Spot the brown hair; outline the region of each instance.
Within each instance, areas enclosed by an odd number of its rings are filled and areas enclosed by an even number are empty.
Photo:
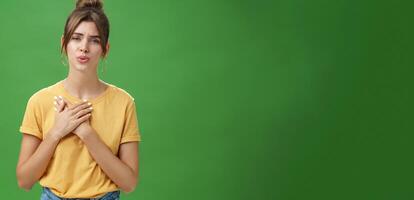
[[[103,56],[105,56],[107,52],[106,46],[108,42],[109,34],[109,22],[107,17],[103,10],[103,4],[101,0],[77,0],[76,7],[69,16],[66,21],[65,27],[64,28],[63,41],[61,49],[61,53],[65,52],[66,54],[66,49],[67,45],[75,30],[80,23],[85,21],[90,22],[94,22],[98,30],[99,35],[100,39],[100,43],[103,52]]]

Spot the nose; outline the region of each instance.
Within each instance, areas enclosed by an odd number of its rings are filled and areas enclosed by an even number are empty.
[[[88,53],[89,51],[87,46],[87,42],[85,39],[80,45],[80,46],[79,50],[83,53]]]
[[[88,53],[89,51],[85,48],[81,47],[80,50],[82,53]]]

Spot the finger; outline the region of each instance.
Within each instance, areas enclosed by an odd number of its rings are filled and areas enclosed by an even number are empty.
[[[55,99],[54,104],[56,109],[55,110],[55,111],[62,112],[64,110],[65,104],[62,99],[61,96],[56,97],[55,95]]]
[[[64,110],[69,107],[69,105],[68,107],[69,102],[65,100],[62,96],[57,97],[61,100],[58,101],[59,105],[62,104],[62,106],[61,110]]]
[[[92,107],[91,107],[84,109],[75,114],[75,119],[77,119],[81,117],[86,114],[90,113],[92,111]]]
[[[91,105],[91,103],[87,102],[82,102],[84,103],[80,103],[82,104],[76,107],[76,108],[72,110],[73,114],[72,112],[73,115],[84,109],[86,109],[90,107]]]
[[[62,100],[60,101],[66,104],[65,106],[71,106],[72,104],[63,97],[61,96],[58,96],[58,98]]]
[[[89,118],[91,115],[91,113],[89,113],[85,115],[77,119],[76,118],[76,122],[78,125],[89,119]]]
[[[61,112],[61,111],[59,107],[59,106],[55,100],[54,105],[54,110],[57,112]]]
[[[57,112],[59,109],[58,110],[59,104],[57,100],[59,98],[56,96],[54,96],[54,103],[53,101],[54,105],[54,110]]]
[[[58,108],[57,108],[59,112],[62,112],[64,110],[65,106],[65,104],[64,103],[60,103],[59,105],[58,103]]]
[[[86,105],[90,102],[84,101],[77,104],[73,105],[72,104],[69,108],[70,110],[74,110],[83,105]]]

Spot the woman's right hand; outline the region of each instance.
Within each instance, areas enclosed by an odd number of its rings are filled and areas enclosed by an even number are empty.
[[[91,115],[90,113],[91,111],[90,107],[91,104],[86,101],[70,106],[66,103],[60,95],[59,97],[55,97],[55,101],[56,108],[55,111],[56,111],[54,124],[51,130],[51,134],[56,138],[60,140],[62,138],[73,131],[77,127],[83,122],[89,119]]]

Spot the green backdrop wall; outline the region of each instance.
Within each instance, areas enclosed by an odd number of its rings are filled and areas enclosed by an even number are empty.
[[[111,50],[104,72],[99,71],[101,79],[125,89],[135,98],[143,141],[140,146],[140,183],[132,194],[122,194],[122,199],[169,200],[216,199],[281,199],[285,200],[308,199],[344,200],[355,199],[413,199],[413,125],[412,121],[413,105],[413,43],[412,4],[407,1],[340,0],[336,1],[320,0],[307,1],[297,0],[218,0],[172,1],[160,0],[122,1],[106,0],[104,6],[111,23]],[[37,90],[65,78],[67,69],[61,62],[59,51],[60,39],[66,18],[74,6],[74,1],[65,0],[21,1],[1,0],[0,5],[0,104],[1,114],[0,118],[2,163],[0,167],[0,191],[10,199],[39,199],[41,186],[37,185],[28,193],[18,188],[15,173],[21,135],[18,130],[28,98]]]

